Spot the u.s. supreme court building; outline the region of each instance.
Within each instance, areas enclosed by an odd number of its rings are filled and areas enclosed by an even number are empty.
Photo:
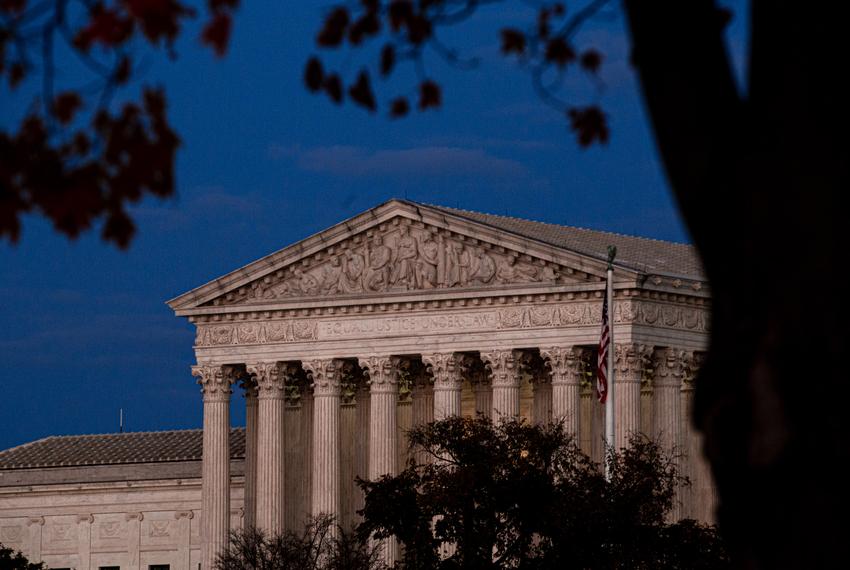
[[[0,452],[0,542],[57,568],[88,570],[208,570],[231,529],[251,524],[268,530],[299,529],[309,513],[333,513],[345,526],[354,523],[363,500],[353,479],[396,472],[407,456],[406,428],[451,415],[521,416],[538,423],[557,417],[597,461],[603,457],[604,412],[591,387],[600,330],[608,245],[617,246],[613,310],[617,442],[624,442],[629,432],[649,433],[675,452],[692,485],[680,489],[674,516],[712,521],[713,489],[697,436],[688,420],[693,379],[707,345],[710,297],[697,254],[692,246],[396,200],[392,200],[168,301],[170,308],[196,326],[194,375],[202,391],[203,430],[51,437]],[[230,399],[245,398],[247,426],[230,426]]]

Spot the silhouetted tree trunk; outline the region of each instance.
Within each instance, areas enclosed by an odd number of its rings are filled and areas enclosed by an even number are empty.
[[[850,503],[840,464],[850,456],[848,386],[843,360],[847,346],[844,263],[848,256],[844,209],[838,201],[849,188],[848,89],[843,76],[846,26],[833,3],[752,2],[748,86],[739,94],[722,40],[722,16],[712,0],[623,0],[632,38],[633,56],[662,160],[682,213],[703,260],[712,289],[713,317],[710,353],[697,382],[695,422],[705,434],[705,444],[720,494],[719,524],[733,554],[741,565],[756,568],[833,566],[846,560],[844,522]]]

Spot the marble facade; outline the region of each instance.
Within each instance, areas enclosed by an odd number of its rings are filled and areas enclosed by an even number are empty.
[[[590,383],[600,326],[607,245],[618,245],[625,254],[615,268],[613,315],[618,443],[635,431],[655,436],[669,449],[681,453],[682,468],[694,485],[681,489],[675,515],[712,520],[713,486],[700,454],[698,437],[686,419],[692,396],[691,383],[708,340],[710,295],[693,252],[684,246],[392,200],[169,301],[170,308],[196,326],[194,375],[203,389],[203,465],[190,525],[197,525],[197,549],[180,559],[209,570],[233,523],[233,508],[242,509],[239,524],[252,524],[271,531],[298,527],[309,514],[332,513],[344,524],[352,524],[363,499],[353,482],[354,475],[372,478],[397,472],[407,453],[404,431],[413,425],[452,415],[482,413],[495,419],[520,415],[538,423],[560,417],[590,455],[602,459],[602,408],[593,398]],[[229,446],[229,405],[234,386],[240,386],[246,407],[245,459],[240,475],[233,474]],[[386,540],[382,555],[390,563],[398,556],[397,544]],[[78,570],[97,568],[80,548]]]

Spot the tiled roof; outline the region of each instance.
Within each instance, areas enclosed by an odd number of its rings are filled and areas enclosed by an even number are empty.
[[[661,274],[704,279],[703,269],[695,247],[691,245],[624,235],[614,233],[560,225],[439,206],[422,204],[427,207],[490,226],[494,228],[551,245],[603,260],[607,259],[607,246],[614,245],[618,248],[615,264],[644,273]]]
[[[97,465],[110,465],[140,463],[152,463],[201,460],[202,454],[202,429],[168,431],[66,436],[53,436],[28,443],[0,452],[0,470]],[[235,428],[231,430],[230,445],[231,459],[243,458],[245,451],[245,437],[244,428]]]

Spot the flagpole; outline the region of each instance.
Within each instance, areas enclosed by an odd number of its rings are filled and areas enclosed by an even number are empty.
[[[606,297],[609,314],[609,348],[607,356],[607,390],[605,408],[605,435],[606,447],[605,474],[606,479],[610,479],[610,467],[606,452],[616,450],[615,431],[615,402],[616,386],[614,364],[614,318],[613,295],[613,262],[616,255],[616,247],[608,245],[608,258],[606,288]]]

